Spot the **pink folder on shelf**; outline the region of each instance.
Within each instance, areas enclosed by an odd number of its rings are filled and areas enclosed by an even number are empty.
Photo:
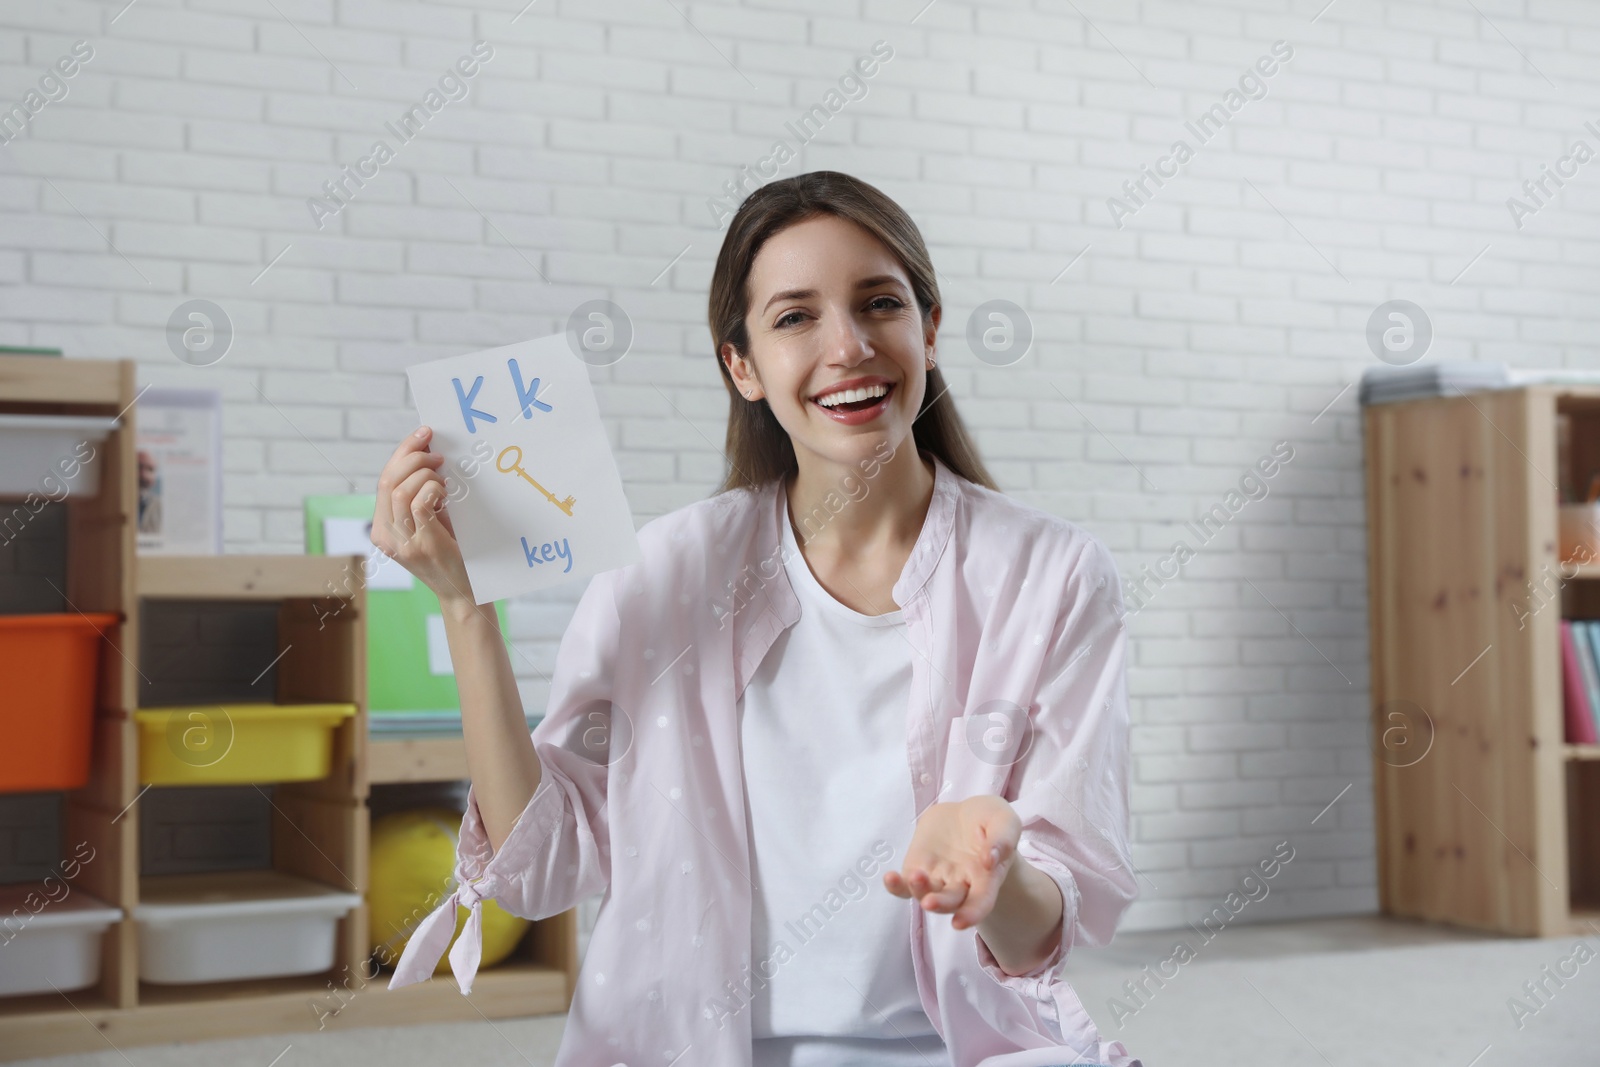
[[[1570,743],[1597,744],[1596,721],[1590,701],[1571,622],[1564,619],[1560,621],[1562,648],[1563,684],[1566,740]]]

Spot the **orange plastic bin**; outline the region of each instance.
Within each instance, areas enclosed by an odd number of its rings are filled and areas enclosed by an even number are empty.
[[[49,614],[0,616],[0,759],[0,793],[79,789],[89,777],[102,631],[121,622],[115,613],[59,613]]]

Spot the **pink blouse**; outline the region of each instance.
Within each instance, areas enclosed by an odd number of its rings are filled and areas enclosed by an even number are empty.
[[[727,491],[649,521],[638,532],[642,561],[592,577],[560,645],[545,716],[531,733],[544,777],[498,853],[490,848],[471,789],[459,837],[456,891],[420,924],[397,964],[389,989],[427,980],[451,939],[458,903],[471,911],[449,960],[464,995],[481,960],[481,900],[493,898],[513,914],[537,920],[563,912],[594,892],[606,891],[577,981],[555,1067],[750,1066],[750,993],[774,965],[751,957],[751,885],[737,699],[779,633],[799,618],[799,604],[781,561],[779,482],[759,489]],[[1033,1067],[1076,1062],[1142,1067],[1119,1042],[1105,1040],[1062,972],[1074,944],[1105,945],[1137,892],[1128,843],[1129,768],[1125,614],[1115,562],[1099,540],[1076,525],[966,480],[934,457],[934,494],[921,531],[892,595],[902,609],[914,651],[906,762],[917,809],[982,793],[1004,796],[1022,821],[1018,854],[1056,880],[1065,901],[1060,943],[1041,965],[1023,976],[1006,976],[974,928],[955,930],[948,915],[926,913],[911,900],[911,953],[922,1005],[960,1067]],[[852,502],[840,491],[800,523],[813,529]]]

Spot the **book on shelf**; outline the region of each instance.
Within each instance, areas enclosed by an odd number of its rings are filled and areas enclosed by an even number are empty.
[[[1562,650],[1563,678],[1563,700],[1565,716],[1565,738],[1568,743],[1587,744],[1597,743],[1597,728],[1586,679],[1588,672],[1583,665],[1588,656],[1580,653],[1576,631],[1578,622],[1564,619],[1560,623]]]
[[[1575,639],[1584,658],[1592,670],[1590,676],[1591,683],[1588,692],[1591,713],[1596,734],[1600,734],[1600,620],[1574,620],[1577,624],[1575,628]]]

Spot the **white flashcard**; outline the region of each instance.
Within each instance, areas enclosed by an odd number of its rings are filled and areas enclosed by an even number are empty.
[[[449,512],[476,601],[481,604],[574,581],[641,560],[637,534],[584,361],[572,352],[565,333],[412,366],[406,369],[421,423],[434,430],[429,450],[443,454]]]

